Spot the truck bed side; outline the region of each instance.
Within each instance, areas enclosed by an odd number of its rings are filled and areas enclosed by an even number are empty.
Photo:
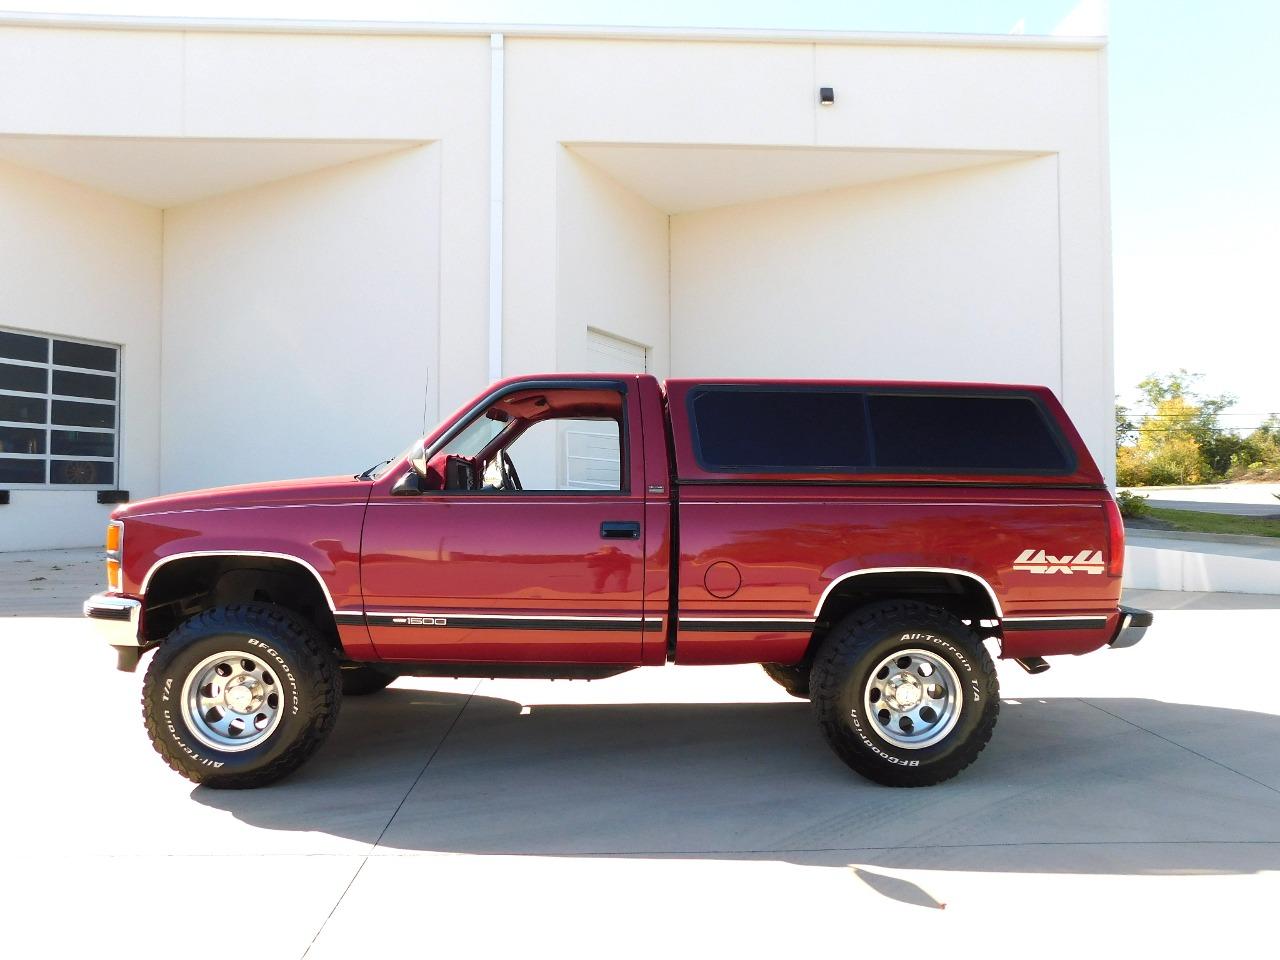
[[[1114,633],[1121,580],[1106,573],[1105,492],[1084,490],[758,487],[709,485],[680,488],[679,516],[680,553],[676,661],[681,663],[794,662],[803,656],[815,626],[843,612],[842,596],[856,596],[859,590],[937,591],[937,600],[972,619],[1001,621],[1003,657],[1087,652],[1105,644]],[[1052,557],[1100,556],[1101,564],[1062,564],[1059,570],[1017,561],[1029,551]],[[975,607],[972,597],[988,601]]]

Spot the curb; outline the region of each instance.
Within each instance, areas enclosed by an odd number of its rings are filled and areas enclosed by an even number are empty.
[[[1191,543],[1211,543],[1248,545],[1276,547],[1280,551],[1280,537],[1225,534],[1197,533],[1130,527],[1126,525],[1125,530],[1127,539],[1150,539],[1180,541]]]

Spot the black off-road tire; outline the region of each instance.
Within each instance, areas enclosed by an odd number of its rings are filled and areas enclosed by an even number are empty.
[[[808,665],[804,663],[791,665],[774,663],[765,663],[761,665],[764,672],[790,695],[800,699],[809,699],[809,691],[810,673]]]
[[[366,696],[380,692],[398,677],[396,673],[385,671],[377,667],[366,666],[343,666],[340,671],[341,675],[342,691],[344,696]]]
[[[852,769],[872,781],[890,786],[916,787],[935,784],[952,778],[976,759],[991,737],[999,711],[998,679],[989,654],[975,633],[959,619],[943,609],[915,601],[896,601],[867,606],[850,614],[831,631],[816,654],[811,675],[811,699],[821,731],[834,752]],[[947,662],[959,679],[959,712],[954,727],[936,743],[914,749],[901,747],[885,737],[875,716],[868,717],[864,699],[873,670],[896,650],[922,649]]]
[[[335,653],[312,625],[290,611],[268,603],[253,602],[212,608],[184,622],[160,645],[145,674],[142,698],[143,719],[154,747],[171,768],[193,782],[216,788],[249,788],[267,785],[291,773],[315,752],[335,725],[341,702],[341,682]],[[197,738],[184,718],[181,703],[185,680],[206,658],[225,651],[243,651],[273,669],[273,686],[279,698],[279,722],[262,742],[237,753],[216,749]]]

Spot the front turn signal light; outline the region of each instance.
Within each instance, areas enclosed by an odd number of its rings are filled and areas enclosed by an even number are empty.
[[[108,526],[105,543],[106,557],[107,588],[109,592],[119,592],[121,588],[121,562],[123,542],[123,524],[119,521],[111,521]]]

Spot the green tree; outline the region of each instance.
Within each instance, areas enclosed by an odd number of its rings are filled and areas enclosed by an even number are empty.
[[[1119,448],[1134,439],[1136,432],[1136,425],[1133,420],[1129,408],[1121,404],[1117,395],[1115,406],[1116,441]]]
[[[1117,460],[1129,484],[1187,484],[1213,481],[1227,474],[1239,461],[1246,440],[1219,425],[1220,415],[1237,402],[1233,395],[1200,396],[1194,388],[1203,375],[1182,369],[1166,375],[1152,374],[1137,385],[1148,409],[1128,434],[1122,433],[1121,415],[1117,412]]]
[[[1240,449],[1233,455],[1228,475],[1231,479],[1280,480],[1280,416],[1273,414],[1256,429],[1241,440]]]

